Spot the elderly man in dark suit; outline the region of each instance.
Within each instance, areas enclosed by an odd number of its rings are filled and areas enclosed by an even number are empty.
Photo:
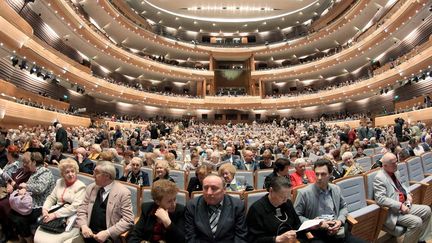
[[[113,242],[120,242],[119,236],[132,228],[134,221],[134,215],[132,209],[131,193],[127,188],[120,183],[114,180],[116,175],[115,167],[111,162],[105,161],[101,161],[96,166],[94,172],[95,183],[88,186],[86,190],[86,195],[84,200],[77,210],[77,218],[75,227],[76,234],[79,236],[72,241],[75,242],[105,242],[110,239]]]
[[[333,168],[331,161],[324,159],[318,159],[314,165],[314,169],[317,179],[316,183],[308,185],[308,186],[299,190],[294,205],[295,210],[302,222],[312,219],[318,218],[322,218],[323,220],[317,229],[311,231],[314,237],[314,242],[349,242],[354,243],[363,241],[354,237],[350,234],[345,226],[345,221],[348,214],[348,210],[347,205],[341,193],[340,188],[336,185],[329,183]]]
[[[246,169],[244,163],[240,157],[240,156],[234,154],[234,148],[230,146],[229,145],[226,149],[226,155],[225,155],[220,159],[223,161],[228,161],[233,165],[235,166],[237,170],[244,170]]]
[[[185,213],[185,218],[186,242],[193,243],[203,242],[210,243],[238,243],[247,242],[247,228],[245,223],[244,206],[240,199],[234,198],[225,194],[225,184],[223,179],[217,175],[211,174],[206,177],[203,181],[203,196],[198,197],[188,202]]]
[[[67,133],[65,129],[64,129],[60,123],[55,123],[56,135],[56,142],[58,142],[62,143],[63,147],[61,152],[67,152],[68,150],[68,142]]]

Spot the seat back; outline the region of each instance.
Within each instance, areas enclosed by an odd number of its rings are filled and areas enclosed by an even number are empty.
[[[406,142],[400,142],[401,147],[405,149],[408,148],[408,141],[404,141]]]
[[[118,177],[120,177],[115,179],[120,179],[123,175],[124,171],[124,168],[122,164],[114,163],[113,163],[115,167],[118,172]]]
[[[176,184],[179,189],[184,190],[186,186],[185,184],[186,180],[186,176],[185,171],[181,170],[170,170],[169,173],[170,177],[173,178]]]
[[[368,156],[370,156],[374,154],[375,152],[374,148],[370,148],[366,149],[363,151],[365,155],[366,154]]]
[[[358,163],[364,170],[365,171],[371,170],[370,169],[372,165],[372,160],[370,156],[366,156],[364,157],[358,158],[355,160],[357,164]]]
[[[406,161],[408,172],[409,180],[412,181],[420,181],[424,179],[423,167],[422,165],[421,158],[419,157],[411,157]]]
[[[60,170],[57,166],[51,165],[49,165],[48,168],[50,170],[54,177],[55,181],[56,181],[61,178],[61,174]]]
[[[383,154],[379,153],[375,154],[372,156],[372,162],[373,164],[380,160],[382,158]]]
[[[84,183],[87,186],[93,183],[94,181],[94,177],[90,175],[85,173],[80,172],[78,173],[77,174],[77,179]]]
[[[425,173],[432,173],[432,152],[429,152],[425,153],[420,156],[422,160],[423,168]]]
[[[152,168],[150,167],[144,166],[140,168],[142,169],[141,170],[147,173],[149,178],[149,182],[151,186],[154,178],[154,172]]]
[[[367,172],[363,175],[364,177],[364,182],[366,193],[366,198],[369,199],[374,200],[374,193],[373,184],[375,177],[380,169],[381,168],[377,168],[375,169]]]
[[[246,181],[248,185],[254,186],[255,185],[254,182],[254,178],[253,171],[241,170],[237,170],[236,173],[236,177],[239,176],[243,176]]]
[[[400,183],[408,187],[409,185],[409,180],[407,164],[405,162],[401,162],[397,164],[397,170],[399,171],[400,175]]]
[[[189,199],[189,192],[184,190],[179,190],[179,191],[176,196],[176,202],[181,205],[186,206],[187,203]]]
[[[245,192],[245,199],[246,211],[248,211],[251,205],[257,201],[269,192],[266,191],[268,190],[262,189],[258,190],[256,190]]]
[[[357,210],[361,209],[367,206],[366,201],[366,195],[364,183],[364,176],[360,175],[353,176],[339,179],[333,182],[340,187],[342,194],[347,204],[348,208],[348,212],[353,212]]]
[[[242,197],[242,193],[238,192],[228,192],[227,190],[226,194],[235,198],[237,198],[241,200],[243,199]]]
[[[153,200],[151,194],[151,187],[142,187],[141,192],[141,203],[149,202],[153,202]]]
[[[197,197],[199,197],[203,195],[203,191],[193,191],[191,194],[191,199],[193,199]]]
[[[123,182],[119,182],[122,183],[131,193],[131,195],[132,209],[135,216],[136,217],[140,216],[140,208],[141,210],[140,203],[140,196],[141,191],[139,186],[131,183]]]
[[[264,169],[262,170],[257,170],[255,176],[255,189],[263,189],[264,185],[265,177],[273,172],[273,169]]]

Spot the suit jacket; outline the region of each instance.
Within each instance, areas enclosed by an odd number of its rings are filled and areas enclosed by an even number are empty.
[[[74,159],[77,161],[79,168],[79,172],[82,172],[88,174],[93,174],[94,166],[95,168],[95,163],[91,160],[87,158],[84,159],[81,164],[79,163],[77,158]]]
[[[301,221],[302,222],[307,221],[305,220],[313,219],[319,216],[319,188],[315,184],[311,184],[306,187],[298,190],[298,193],[294,205],[295,210]],[[328,187],[331,192],[332,197],[335,211],[334,218],[341,221],[344,225],[348,213],[347,205],[344,199],[341,194],[340,188],[336,185],[332,184],[328,184]]]
[[[222,209],[217,228],[214,237],[210,227],[209,220],[208,207],[203,196],[198,197],[188,202],[185,213],[185,230],[186,242],[191,243],[197,243],[201,242],[210,243],[247,243],[247,227],[245,223],[245,213],[244,203],[239,199],[226,195],[225,194],[223,201]]]
[[[58,129],[56,133],[56,142],[58,142],[62,143],[63,147],[62,152],[66,152],[68,149],[68,143],[67,134],[66,130],[62,127]]]
[[[232,155],[232,161],[231,163],[237,168],[235,169],[242,170],[246,170],[244,163],[242,160],[240,156],[236,155]],[[231,161],[231,156],[226,155],[221,158],[221,161]]]
[[[158,206],[153,202],[147,202],[142,204],[142,208],[141,215],[130,236],[127,243],[138,243],[144,240],[151,240],[153,233],[153,227],[157,219],[153,212]],[[178,243],[185,242],[184,227],[184,206],[176,203],[176,208],[174,212],[169,214],[171,221],[171,225],[166,229],[165,236],[165,241],[168,243],[174,242]]]
[[[117,240],[120,234],[127,231],[132,228],[134,221],[134,215],[132,209],[131,192],[119,182],[114,181],[114,184],[108,196],[106,212],[106,223],[110,237],[115,241]],[[85,197],[83,203],[78,208],[77,212],[76,227],[80,228],[84,225],[89,225],[91,217],[93,206],[100,187],[93,183],[87,187]]]
[[[374,193],[374,198],[378,205],[388,207],[389,209],[385,223],[385,226],[391,230],[395,228],[397,219],[399,215],[399,210],[401,206],[401,202],[399,200],[399,193],[397,192],[397,188],[390,176],[382,168],[377,174],[375,178],[373,183]],[[401,181],[400,176],[398,170],[395,173],[397,180]],[[405,189],[406,193],[409,193],[409,188],[401,183],[402,187]]]

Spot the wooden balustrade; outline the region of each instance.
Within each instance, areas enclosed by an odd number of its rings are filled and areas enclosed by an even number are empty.
[[[417,121],[421,121],[426,122],[432,120],[432,108],[427,108],[419,110],[418,110],[391,115],[386,116],[378,117],[375,118],[375,126],[380,126],[393,125],[395,124],[394,120],[399,117],[404,119],[406,123],[416,123]]]
[[[57,109],[64,110],[68,110],[70,106],[68,103],[56,100],[36,94],[32,92],[21,89],[10,83],[1,79],[0,80],[0,85],[2,88],[2,93],[3,93],[10,96],[15,97],[18,99],[22,98],[25,100],[29,100],[29,98],[32,102],[36,102],[42,104],[46,106],[52,106]]]
[[[29,126],[44,125],[51,125],[54,121],[58,121],[63,124],[64,127],[68,127],[81,126],[88,127],[90,124],[90,119],[88,118],[80,117],[46,110],[16,103],[16,102],[3,99],[0,99],[0,126],[5,127],[16,127],[17,125],[24,124]]]

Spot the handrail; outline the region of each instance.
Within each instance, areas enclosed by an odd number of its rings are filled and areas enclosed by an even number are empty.
[[[77,126],[81,126],[88,127],[90,124],[90,119],[56,112],[37,108],[21,104],[11,101],[0,98],[0,124],[5,125],[12,125],[16,126],[16,124],[41,125],[51,125],[54,121],[58,121],[63,124],[64,127]]]
[[[68,103],[56,100],[39,95],[36,94],[32,92],[21,89],[20,89],[13,84],[1,79],[0,80],[0,84],[2,88],[1,91],[4,94],[12,96],[17,98],[17,99],[21,98],[30,99],[34,102],[37,102],[42,104],[48,106],[52,105],[55,108],[62,110],[68,110],[70,105]]]
[[[169,97],[160,95],[145,93],[116,85],[107,82],[96,78],[75,68],[67,63],[68,60],[63,60],[30,38],[23,44],[23,48],[18,50],[19,54],[24,55],[38,62],[42,62],[45,66],[50,67],[56,72],[62,72],[66,66],[67,72],[61,77],[76,81],[79,85],[87,86],[86,90],[90,92],[97,92],[105,94],[109,94],[119,98],[129,99],[131,103],[140,102],[147,104],[159,106],[186,108],[198,108],[241,109],[286,108],[293,107],[318,105],[324,103],[331,103],[339,101],[343,98],[353,97],[387,85],[391,85],[398,81],[400,77],[399,72],[416,73],[421,69],[425,69],[432,61],[432,45],[424,51],[401,65],[397,68],[376,76],[368,80],[354,85],[317,94],[298,97],[274,99],[268,100],[257,97],[252,97],[248,98],[242,97],[237,98],[215,97],[211,97],[203,99],[191,99],[175,97]],[[17,35],[18,30],[6,21],[7,31],[2,29],[4,36]],[[93,88],[97,84],[98,88]]]

